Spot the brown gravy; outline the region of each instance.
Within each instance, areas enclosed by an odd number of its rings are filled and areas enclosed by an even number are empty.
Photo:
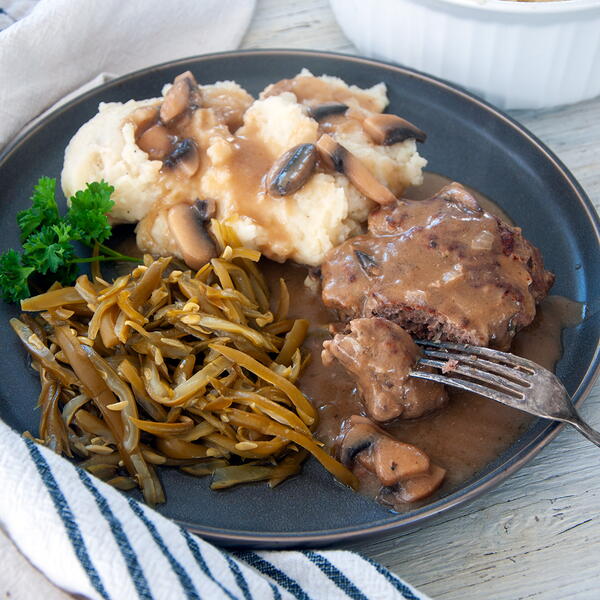
[[[293,92],[300,103],[316,104],[336,102],[353,104],[375,112],[380,112],[380,108],[375,100],[362,90],[356,89],[349,89],[344,86],[333,85],[316,77],[298,76],[292,79],[283,79],[271,85],[263,92],[262,97],[267,97],[287,92]]]
[[[453,183],[444,187],[430,198],[422,200],[407,199],[374,209],[368,217],[368,233],[350,238],[328,252],[321,267],[324,304],[339,311],[344,317],[375,316],[392,319],[416,337],[444,334],[450,340],[508,350],[515,332],[532,322],[536,312],[536,302],[545,296],[555,277],[544,269],[539,251],[525,240],[518,228],[512,228],[479,206],[474,197],[459,184]]]
[[[450,400],[449,405],[436,413],[416,420],[395,422],[384,428],[403,442],[411,443],[425,451],[434,462],[447,470],[445,482],[432,498],[445,495],[466,482],[513,444],[528,427],[532,419],[529,415],[470,393],[449,390]],[[352,381],[345,370],[337,363],[325,368],[321,361],[322,341],[329,339],[328,324],[336,319],[335,313],[324,306],[320,297],[320,290],[314,290],[303,284],[308,272],[306,268],[288,263],[284,265],[263,260],[262,269],[273,290],[277,289],[276,283],[280,277],[285,279],[292,299],[290,317],[308,318],[311,324],[305,346],[312,354],[312,361],[300,380],[300,387],[318,409],[319,422],[316,434],[328,447],[332,446],[338,434],[341,422],[355,414],[363,414],[364,410]],[[582,321],[583,305],[559,296],[549,296],[540,303],[534,323],[517,334],[512,349],[514,353],[535,361],[552,370],[561,355],[561,332],[563,328],[575,325]],[[377,496],[381,484],[366,471],[364,480],[361,473],[361,493],[373,497]],[[435,182],[433,186],[436,191],[449,180],[436,175],[426,174],[426,180]],[[506,218],[496,206],[487,199],[484,204],[486,209]],[[393,509],[401,512],[413,508],[415,504],[394,504]],[[388,498],[378,497],[383,503],[389,502]]]
[[[282,229],[272,225],[274,217],[268,205],[269,199],[264,190],[264,176],[269,170],[275,158],[269,148],[256,136],[251,134],[244,136],[236,136],[231,148],[232,153],[229,165],[230,172],[237,174],[232,180],[232,193],[238,214],[247,216],[259,225],[268,229],[279,243],[285,244],[287,240]]]

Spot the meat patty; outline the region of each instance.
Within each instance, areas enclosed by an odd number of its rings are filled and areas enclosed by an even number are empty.
[[[407,419],[416,418],[440,408],[447,402],[447,396],[443,385],[420,379],[410,378],[409,374],[415,365],[421,352],[407,332],[393,322],[378,318],[361,318],[353,320],[349,323],[349,333],[337,333],[332,340],[324,342],[322,357],[325,366],[336,359],[355,377],[368,415],[375,421],[384,422],[399,418]]]
[[[369,218],[369,233],[348,240],[328,253],[322,267],[324,304],[338,310],[343,318],[378,316],[393,320],[417,337],[508,349],[516,332],[531,323],[536,313],[536,305],[547,293],[554,281],[554,275],[545,269],[540,251],[526,240],[518,227],[512,227],[480,207],[474,197],[458,184],[454,183],[445,187],[430,199],[419,201],[402,200],[374,211]]]

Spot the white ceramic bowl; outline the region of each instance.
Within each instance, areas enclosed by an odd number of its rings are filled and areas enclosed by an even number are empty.
[[[549,2],[521,2],[502,0],[329,0],[341,28],[362,54],[402,64],[462,85],[504,109],[542,108],[577,102],[600,94],[600,0],[560,0]]]

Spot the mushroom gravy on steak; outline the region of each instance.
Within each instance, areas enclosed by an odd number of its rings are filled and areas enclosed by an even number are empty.
[[[336,358],[351,375],[355,376],[367,413],[374,421],[385,422],[399,418],[408,419],[420,417],[444,406],[448,398],[443,385],[410,377],[409,373],[414,367],[421,353],[409,334],[396,324],[386,319],[372,317],[355,319],[348,324],[349,331],[338,333],[332,339],[323,343],[322,363],[328,367]]]
[[[540,252],[523,237],[519,228],[512,227],[481,208],[473,196],[454,182],[429,199],[417,201],[405,200],[376,209],[369,217],[368,234],[353,237],[330,251],[322,266],[324,303],[345,317],[378,316],[395,321],[415,336],[508,349],[515,333],[533,321],[537,303],[545,297],[554,280],[553,274],[545,270]]]

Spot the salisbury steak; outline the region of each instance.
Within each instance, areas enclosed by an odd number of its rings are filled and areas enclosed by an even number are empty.
[[[328,365],[336,358],[347,371],[355,377],[367,413],[374,421],[383,422],[398,418],[417,418],[438,409],[446,403],[447,396],[443,386],[437,383],[410,377],[409,373],[414,368],[421,353],[409,334],[396,324],[382,318],[362,318],[353,320],[349,324],[349,331],[336,334],[332,340],[324,342],[322,356],[323,364]]]
[[[545,270],[539,250],[525,240],[519,228],[510,226],[481,208],[473,196],[456,182],[445,187],[430,199],[419,201],[402,200],[373,212],[369,219],[369,233],[348,240],[328,253],[322,267],[324,303],[338,310],[343,318],[378,316],[394,321],[417,337],[452,341],[508,349],[516,332],[531,323],[535,315],[537,303],[546,295],[554,280],[554,275]]]

